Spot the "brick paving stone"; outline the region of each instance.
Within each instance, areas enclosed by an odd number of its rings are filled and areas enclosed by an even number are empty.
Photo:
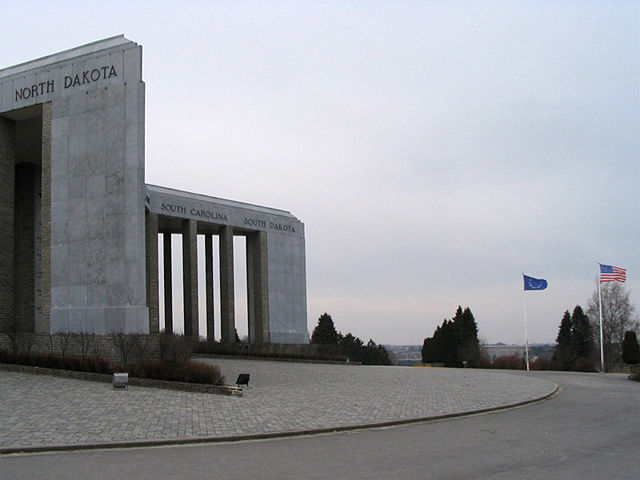
[[[116,390],[109,384],[13,372],[0,371],[0,449],[89,444],[130,441],[171,440],[207,437],[224,437],[351,426],[428,417],[479,410],[537,399],[552,392],[556,385],[528,375],[485,370],[354,366],[220,359],[199,359],[218,365],[230,384],[241,373],[251,373],[251,378],[242,398],[131,386],[126,390]]]

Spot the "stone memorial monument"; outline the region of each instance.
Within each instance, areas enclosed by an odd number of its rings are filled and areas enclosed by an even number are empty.
[[[305,248],[304,225],[289,212],[152,185],[145,185],[144,118],[145,87],[142,77],[142,47],[120,35],[0,70],[0,248],[0,330],[45,334],[61,332],[112,333],[154,333],[160,330],[158,263],[164,264],[164,326],[173,332],[171,258],[172,235],[182,235],[183,272],[184,334],[191,336],[205,335],[199,328],[199,302],[206,304],[206,337],[214,338],[214,295],[219,294],[221,341],[235,341],[233,237],[246,236],[248,327],[250,343],[307,343]],[[198,289],[198,234],[205,237],[205,285]],[[213,236],[219,236],[218,265],[214,265]],[[221,291],[215,293],[212,280],[217,266]],[[159,253],[159,237],[164,247]]]

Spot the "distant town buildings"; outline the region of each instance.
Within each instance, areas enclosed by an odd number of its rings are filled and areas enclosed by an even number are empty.
[[[422,345],[385,345],[386,350],[388,351],[394,365],[403,366],[413,366],[421,363],[422,359]],[[481,356],[492,362],[500,357],[510,357],[525,358],[525,345],[509,345],[502,343],[481,345]],[[530,347],[530,354],[531,358],[539,357],[549,359],[553,356],[554,344],[532,344]]]

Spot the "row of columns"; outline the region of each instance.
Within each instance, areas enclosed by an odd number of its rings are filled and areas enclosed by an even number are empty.
[[[172,233],[182,233],[183,279],[184,335],[199,337],[197,232],[198,222],[187,218],[182,222],[182,232],[163,232],[164,299],[165,333],[173,332]],[[249,333],[251,343],[269,343],[269,336],[266,249],[266,232],[254,232],[247,235],[247,281]],[[235,320],[233,227],[222,224],[219,228],[220,323],[221,327],[220,337],[222,343],[234,343],[236,336]],[[154,333],[159,331],[158,243],[159,221],[158,215],[147,211],[146,215],[147,285],[147,297],[149,305],[149,331]],[[205,233],[205,292],[207,339],[214,341],[214,284],[213,233]]]

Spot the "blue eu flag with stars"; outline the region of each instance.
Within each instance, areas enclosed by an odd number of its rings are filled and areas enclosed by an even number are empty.
[[[542,279],[537,279],[523,274],[524,280],[524,290],[543,290],[547,288],[548,284],[546,280]]]

